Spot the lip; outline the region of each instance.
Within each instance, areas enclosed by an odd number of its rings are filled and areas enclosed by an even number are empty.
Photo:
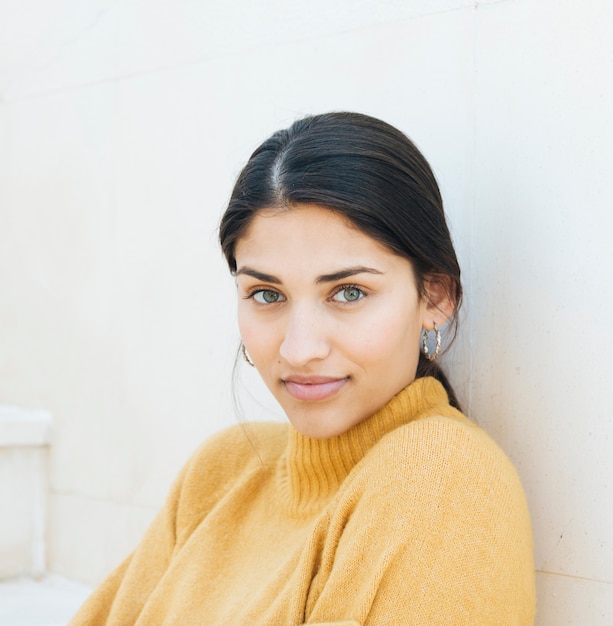
[[[293,398],[303,401],[317,401],[324,400],[336,394],[345,384],[348,380],[348,377],[338,378],[334,377],[312,376],[290,376],[282,380],[286,389]]]

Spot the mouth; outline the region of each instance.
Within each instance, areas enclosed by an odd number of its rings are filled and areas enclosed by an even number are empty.
[[[291,376],[283,380],[283,384],[290,395],[297,400],[306,401],[317,401],[324,400],[336,394],[345,384],[350,379],[347,377],[342,378],[320,377],[295,377]]]

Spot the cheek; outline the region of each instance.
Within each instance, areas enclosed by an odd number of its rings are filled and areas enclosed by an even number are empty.
[[[410,310],[400,308],[396,309],[388,309],[381,315],[370,321],[367,327],[363,329],[361,333],[354,333],[349,345],[353,345],[356,352],[360,352],[366,360],[376,361],[382,359],[405,362],[412,357],[419,358],[419,344],[421,333],[421,324],[418,312],[412,306]],[[361,337],[361,341],[356,341],[356,337]]]
[[[257,338],[260,334],[258,331],[258,326],[254,322],[250,315],[242,314],[239,308],[238,317],[238,323],[239,331],[244,343],[256,343]]]
[[[256,331],[256,326],[252,317],[239,302],[237,317],[239,332],[243,342],[250,351],[253,350],[253,345],[258,335]]]
[[[261,360],[261,357],[268,356],[270,352],[278,350],[279,341],[277,336],[278,332],[275,324],[264,324],[260,323],[252,315],[247,312],[241,312],[239,307],[238,316],[238,325],[241,338],[251,356],[257,360]]]
[[[243,308],[239,302],[237,309],[237,318],[238,326],[242,337],[244,333],[248,329],[250,325],[249,320],[249,316],[245,312]]]

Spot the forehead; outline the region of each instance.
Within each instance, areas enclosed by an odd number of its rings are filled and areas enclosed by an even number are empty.
[[[335,211],[316,205],[300,205],[288,208],[273,208],[260,210],[251,222],[244,235],[236,243],[236,257],[239,264],[242,257],[254,255],[273,255],[276,251],[291,256],[298,254],[306,248],[311,250],[313,254],[337,255],[392,254],[389,250],[375,239],[357,228],[349,219]]]
[[[284,283],[290,281],[317,283],[320,278],[360,267],[393,280],[397,278],[406,283],[414,286],[415,276],[412,264],[408,259],[397,255],[375,239],[357,228],[343,216],[326,208],[315,205],[301,205],[288,209],[273,209],[261,211],[253,220],[244,236],[238,240],[235,253],[238,274],[247,269],[271,276]]]

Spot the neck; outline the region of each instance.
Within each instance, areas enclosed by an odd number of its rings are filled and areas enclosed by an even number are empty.
[[[448,406],[447,394],[439,382],[431,378],[419,378],[391,399],[387,404],[370,417],[340,435],[326,439],[315,439],[304,436],[291,427],[286,453],[281,458],[281,476],[285,483],[286,503],[293,515],[310,515],[321,509],[334,495],[345,478],[375,444],[390,432],[403,425],[432,413],[434,407]]]

